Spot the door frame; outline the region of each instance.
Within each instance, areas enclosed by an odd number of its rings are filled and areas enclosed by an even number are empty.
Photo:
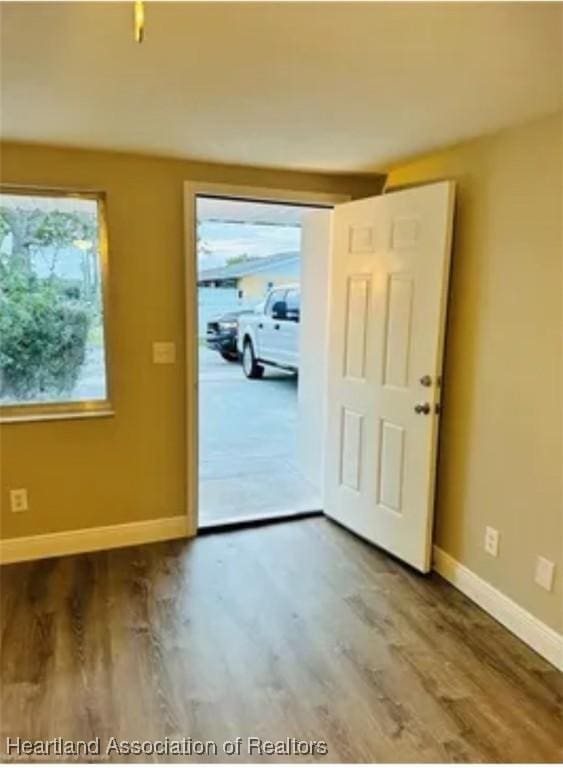
[[[221,183],[203,182],[188,179],[184,184],[184,254],[185,272],[184,277],[185,299],[185,365],[186,387],[185,391],[186,447],[186,486],[185,490],[187,523],[187,536],[192,537],[197,534],[199,521],[199,503],[198,499],[199,483],[199,365],[196,338],[198,323],[197,269],[196,246],[196,200],[198,196],[220,197],[259,202],[289,203],[323,207],[330,207],[352,200],[351,195]]]

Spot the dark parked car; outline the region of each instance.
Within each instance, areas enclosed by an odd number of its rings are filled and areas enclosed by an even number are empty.
[[[207,323],[206,336],[206,343],[209,348],[218,351],[225,360],[233,362],[238,361],[240,357],[238,350],[238,346],[239,318],[244,315],[254,314],[252,309],[244,309],[227,312],[211,320]]]

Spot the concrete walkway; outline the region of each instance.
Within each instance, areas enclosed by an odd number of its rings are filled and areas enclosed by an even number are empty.
[[[263,380],[246,380],[239,364],[226,362],[216,353],[202,347],[200,351],[200,489],[200,525],[223,521],[319,509],[320,500],[314,488],[299,472],[297,450],[297,380],[295,376],[273,369],[267,369]]]

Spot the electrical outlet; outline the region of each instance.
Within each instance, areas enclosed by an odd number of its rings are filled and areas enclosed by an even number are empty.
[[[158,364],[173,364],[176,360],[176,348],[174,342],[153,342],[153,363]]]
[[[27,489],[14,489],[10,491],[10,500],[11,510],[13,513],[17,513],[24,512],[28,510],[28,502]]]
[[[553,586],[555,566],[554,563],[539,555],[536,562],[535,582],[547,591],[551,591]]]
[[[495,529],[489,526],[487,526],[485,530],[485,536],[484,545],[485,551],[489,554],[494,557],[498,557],[499,551],[499,540],[500,536],[498,530]]]

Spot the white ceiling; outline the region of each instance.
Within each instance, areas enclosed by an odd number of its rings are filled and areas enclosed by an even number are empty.
[[[366,171],[383,169],[393,160],[486,133],[558,110],[562,102],[562,5],[558,3],[183,3],[147,2],[145,42],[141,46],[132,41],[132,3],[51,2],[2,3],[1,82],[3,136],[8,139],[147,152],[223,162],[329,171]]]

